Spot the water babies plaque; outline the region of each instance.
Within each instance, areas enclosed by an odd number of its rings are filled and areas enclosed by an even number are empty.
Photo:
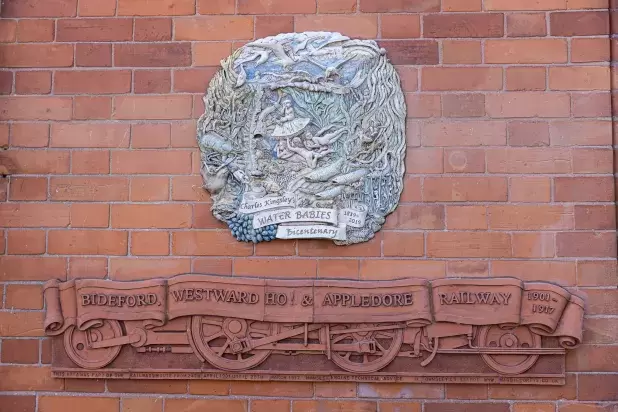
[[[403,187],[406,109],[398,75],[381,48],[373,41],[351,39],[338,33],[308,32],[283,34],[254,41],[237,50],[222,63],[222,68],[213,78],[204,99],[205,111],[198,123],[198,141],[201,152],[201,172],[207,189],[212,195],[214,217],[227,223],[236,239],[251,242],[269,241],[278,238],[327,238],[342,246],[367,241],[382,227],[386,216],[396,208]]]

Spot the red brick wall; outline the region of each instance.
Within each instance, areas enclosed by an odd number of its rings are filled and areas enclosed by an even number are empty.
[[[523,412],[609,412],[618,407],[618,369],[618,304],[611,106],[609,1],[603,0],[4,0],[0,25],[0,163],[1,167],[0,238],[0,406],[1,412],[58,412],[70,408],[92,412],[269,411],[302,411]],[[509,276],[556,281],[588,296],[585,344],[567,357],[568,378],[565,387],[320,383],[268,383],[185,381],[91,381],[50,378],[49,341],[42,337],[41,284],[51,278],[93,277],[125,280],[172,275],[189,271],[218,274],[383,279],[402,276]],[[277,242],[255,246],[239,243],[210,214],[209,196],[201,189],[194,123],[203,110],[201,97],[219,61],[247,40],[280,32],[314,30],[335,30],[351,36],[380,39],[402,76],[408,104],[408,142],[406,186],[400,206],[370,243],[343,248],[324,242]]]

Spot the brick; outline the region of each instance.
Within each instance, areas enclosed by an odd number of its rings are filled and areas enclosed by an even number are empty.
[[[606,9],[608,5],[606,0],[567,0],[567,9]],[[614,8],[611,4],[609,8]]]
[[[238,0],[238,14],[312,14],[316,13],[316,2],[312,0],[297,0],[293,2],[290,2],[286,0]]]
[[[488,395],[487,386],[485,385],[463,384],[445,384],[446,396],[447,399],[482,400],[487,399]]]
[[[514,118],[531,117],[568,117],[570,114],[570,100],[568,94],[562,93],[528,92],[509,92],[507,93],[487,95],[485,100],[486,104],[486,111],[489,116],[495,118],[506,118],[510,117]]]
[[[71,98],[65,97],[10,97],[0,97],[0,120],[71,120],[72,104]]]
[[[420,205],[400,205],[393,213],[388,216],[384,227],[387,229],[403,230],[424,229],[443,229],[445,218],[443,205],[436,205],[422,204]]]
[[[216,66],[220,64],[220,61],[228,57],[231,53],[231,44],[226,42],[218,42],[214,43],[204,42],[197,42],[193,44],[193,66]],[[266,36],[257,36],[261,38]],[[257,22],[256,24],[256,31],[257,29]]]
[[[72,228],[105,228],[109,226],[109,205],[97,203],[75,203],[71,205],[70,215],[70,223]]]
[[[68,279],[87,278],[97,278],[101,279],[107,276],[107,257],[71,257],[69,261]]]
[[[131,72],[127,70],[113,70],[98,71],[94,70],[80,71],[72,70],[74,71],[56,71],[54,78],[54,92],[57,94],[113,94],[126,93],[131,90]]]
[[[66,227],[69,223],[69,209],[67,205],[61,204],[23,203],[0,204],[0,217],[3,222],[5,227]]]
[[[87,410],[90,412],[107,412],[119,410],[119,399],[106,397],[96,397],[54,396],[41,396],[39,399],[39,412],[55,412],[64,409],[69,404],[76,408],[76,410]]]
[[[213,41],[222,40],[226,41],[235,40],[245,40],[253,38],[253,18],[242,16],[202,16],[204,17],[186,18],[180,18],[175,20],[175,29],[174,40],[202,40]]]
[[[503,64],[507,63],[526,64],[563,63],[567,62],[567,42],[562,39],[506,39],[504,40],[487,40],[485,43],[485,62]]]
[[[41,285],[8,284],[6,287],[5,308],[10,309],[18,309],[39,310],[43,309],[43,290]],[[38,364],[38,341],[34,341],[36,344],[36,361]],[[5,353],[5,341],[2,346],[4,356]],[[23,352],[27,352],[26,346]],[[3,361],[6,362],[6,361],[3,357]]]
[[[170,124],[166,123],[146,123],[142,124],[135,124],[131,125],[131,147],[136,148],[164,148],[170,146],[171,131]]]
[[[485,163],[485,151],[481,149],[445,149],[444,154],[444,164],[446,173],[484,173],[486,168]]]
[[[349,259],[331,259],[327,260],[318,260],[318,278],[328,278],[351,279],[359,279],[359,260]],[[317,395],[319,398],[317,386],[316,388],[316,397]]]
[[[62,123],[52,124],[50,147],[69,147],[92,148],[117,148],[128,147],[130,135],[129,126],[124,124],[77,123],[64,124]]]
[[[16,34],[17,42],[23,43],[24,42],[50,42],[54,40],[54,35],[55,29],[54,20],[48,19],[29,19],[25,20],[19,20]]]
[[[165,16],[172,15],[191,15],[195,14],[195,0],[161,0],[154,3],[148,0],[118,0],[118,10],[117,12],[119,16],[156,16],[161,15]]]
[[[616,226],[616,213],[615,206],[611,205],[575,205],[575,229],[586,229],[613,230]]]
[[[16,41],[16,37],[17,25],[18,21],[14,20],[3,20],[0,24],[0,43],[12,43]]]
[[[43,71],[37,71],[33,72],[15,72],[15,90],[16,94],[49,94],[51,91],[51,72]]]
[[[364,0],[360,0],[360,11],[368,13],[397,12],[435,12],[440,11],[440,0]]]
[[[230,381],[219,381],[193,380],[189,380],[189,393],[193,394],[204,395],[228,395],[229,391]]]
[[[51,342],[53,341],[49,338],[44,338],[46,339],[39,339],[41,343],[40,353],[41,363],[43,364],[47,364],[47,365],[51,364],[52,354],[52,347]]]
[[[116,13],[116,6],[117,1],[113,0],[80,0],[78,6],[78,15],[82,17],[114,16]]]
[[[21,150],[15,149],[13,150],[4,152],[3,161],[8,174],[61,174],[68,173],[69,167],[69,152],[38,150]]]
[[[615,276],[617,267],[616,260],[614,259],[609,261],[589,261],[579,260],[577,263],[578,281],[578,285],[585,286],[618,286],[618,281]]]
[[[81,150],[79,151],[73,151],[71,158],[71,170],[72,174],[109,174],[110,170],[109,163],[110,165],[110,152],[106,150]]]
[[[201,273],[208,274],[225,275],[227,276],[232,275],[232,259],[210,258],[192,258],[193,265],[192,269],[193,273]],[[208,389],[210,391],[214,390],[211,385]]]
[[[214,231],[187,231],[183,232],[174,232],[172,235],[172,250],[174,255],[185,256],[250,256],[253,252],[253,247],[250,243],[233,242],[231,236],[228,232]]]
[[[576,285],[575,262],[564,262],[552,260],[548,261],[507,260],[503,261],[496,261],[492,262],[491,276],[511,276],[519,278],[525,281],[547,280],[553,282],[566,286]]]
[[[77,0],[26,0],[24,1],[14,2],[12,1],[2,5],[2,17],[68,17],[75,16],[77,11]]]
[[[366,15],[317,15],[315,16],[306,15],[295,17],[295,30],[300,32],[307,31],[338,31],[347,36],[358,38],[376,38],[378,33],[378,24],[376,16]]]
[[[555,412],[555,405],[547,403],[524,403],[520,404],[513,404],[513,412]]]
[[[341,401],[335,400],[300,400],[292,402],[292,412],[315,412],[319,411],[356,412],[377,412],[377,405],[375,402],[365,401],[351,401],[345,400]]]
[[[182,394],[186,393],[187,387],[187,382],[180,380],[162,380],[116,379],[117,380],[107,381],[107,387],[109,392],[132,393],[153,393]]]
[[[610,33],[609,18],[609,13],[606,11],[582,11],[580,12],[558,12],[550,14],[550,34],[553,36],[583,36],[602,35]]]
[[[10,254],[43,254],[45,251],[45,231],[41,230],[13,230],[8,232],[7,253]]]
[[[533,205],[511,205],[507,206],[489,206],[488,212],[490,228],[498,230],[557,230],[570,229],[574,228],[574,213],[572,208],[567,206]]]
[[[459,67],[455,68],[451,67],[426,67],[422,69],[421,78],[421,90],[437,91],[460,90],[498,90],[502,88],[502,68],[484,68],[474,67],[463,68]]]
[[[232,395],[265,396],[280,397],[313,397],[313,383],[307,382],[269,382],[233,381],[230,386]]]
[[[612,351],[612,346],[604,345],[586,345],[582,350],[568,355],[566,368],[568,371],[587,372],[618,372],[618,359],[614,351]],[[613,392],[608,391],[608,387],[613,385],[607,385],[607,387],[597,387],[598,391],[594,394],[589,394],[587,400],[593,399],[597,396],[602,399],[606,397],[609,400],[616,399],[617,395]],[[613,379],[612,384],[615,384],[616,379]],[[618,374],[613,375],[618,377]],[[583,392],[589,392],[586,390]]]
[[[1,72],[0,73],[0,94],[4,95],[11,94],[13,89],[14,80],[13,79],[13,72],[3,71]]]
[[[553,90],[606,90],[610,88],[610,72],[609,67],[582,66],[584,67],[549,67],[549,88]]]
[[[415,38],[419,38],[421,33],[420,28],[420,17],[417,15],[400,15],[395,14],[391,15],[383,15],[380,17],[381,21],[381,38],[392,38],[396,39]]]
[[[462,261],[447,261],[447,276],[452,277],[485,277],[489,276],[489,266],[487,261],[477,261],[466,260]]]
[[[277,240],[269,242],[261,242],[254,245],[254,254],[257,256],[293,256],[297,254],[297,242],[293,240],[289,241],[285,240]],[[194,213],[201,213],[202,208],[198,209],[198,205],[194,205]],[[227,228],[227,224],[216,220],[220,225]],[[306,248],[311,254],[312,247],[310,246]],[[198,226],[194,221],[194,227]],[[313,244],[318,244],[318,240]]]
[[[370,398],[387,398],[396,399],[419,398],[431,399],[434,398],[442,398],[444,395],[444,386],[440,384],[419,384],[373,383],[359,383],[358,388],[358,393],[359,397]]]
[[[615,388],[618,383],[618,374],[604,374],[602,375],[580,375],[578,382],[578,399],[584,401],[618,401],[618,394],[615,390]]]
[[[88,380],[75,378],[77,379],[65,379],[65,391],[70,392],[84,392],[89,393],[98,392],[100,393],[105,391],[105,381],[101,379],[94,379]]]
[[[586,296],[588,304],[587,311],[586,313],[592,315],[615,315],[618,311],[618,304],[616,288],[609,289],[611,290],[603,289],[598,289],[596,290],[592,289],[586,290]],[[613,275],[615,278],[615,273]]]
[[[610,60],[610,41],[606,38],[573,38],[571,41],[571,62],[577,63],[600,62],[606,62]]]
[[[121,177],[52,177],[50,183],[50,189],[51,199],[55,200],[72,201],[124,201],[128,200],[129,194],[129,182],[127,178]]]
[[[506,173],[510,174],[535,173],[548,174],[571,173],[571,151],[563,148],[540,148],[518,147],[516,148],[492,149],[487,149],[487,170],[491,173]]]
[[[442,96],[442,115],[445,117],[481,117],[485,115],[485,96],[482,94],[446,94]]]
[[[508,67],[506,70],[506,90],[513,91],[523,91],[546,90],[546,72],[545,68],[539,67]]]
[[[55,257],[15,256],[2,256],[0,259],[0,280],[6,281],[15,280],[48,280],[53,278],[62,279],[66,278],[66,259]]]
[[[34,412],[36,408],[36,396],[20,395],[0,395],[0,411],[5,412]]]
[[[177,201],[197,201],[201,202],[210,200],[210,195],[207,190],[204,190],[202,176],[178,176],[172,178],[172,186],[171,199]]]
[[[572,149],[573,163],[573,173],[612,173],[613,153],[611,149],[584,149]]]
[[[571,95],[572,105],[572,115],[575,117],[607,117],[611,116],[611,97],[609,93],[600,92],[598,93],[574,93]]]
[[[144,19],[135,19],[134,36],[135,41],[172,41],[172,18],[146,18]]]
[[[480,64],[482,61],[482,46],[480,40],[442,40],[442,60],[443,64]]]
[[[128,237],[127,232],[121,231],[99,230],[51,230],[48,234],[48,252],[51,254],[75,254],[104,255],[126,255],[127,251]]]
[[[198,0],[198,14],[234,14],[236,6],[236,0]]]
[[[189,174],[191,169],[191,153],[187,151],[174,150],[172,151],[150,150],[145,150],[141,151],[114,151],[112,154],[112,173],[121,174]]]
[[[614,233],[610,232],[586,233],[588,232],[562,232],[556,234],[556,238],[557,256],[572,257],[616,257],[616,237]]]
[[[554,180],[554,200],[560,202],[575,202],[613,201],[614,189],[613,180],[611,176],[606,177],[556,177]]]
[[[414,256],[419,257],[424,255],[424,238],[422,233],[390,232],[384,232],[383,243],[383,250],[384,256]]]
[[[140,228],[144,229],[153,228],[186,228],[191,226],[192,218],[192,210],[190,205],[182,204],[156,204],[146,205],[124,204],[114,204],[111,210],[111,219],[112,227],[117,228]]]
[[[290,412],[290,400],[251,400],[251,412]]]
[[[111,279],[124,281],[165,277],[191,272],[191,261],[187,258],[153,258],[139,257],[137,258],[114,258],[110,259],[110,264],[109,275]],[[140,391],[139,387],[134,390]]]
[[[318,0],[317,9],[317,13],[351,13],[355,11],[357,6],[357,1],[353,0]]]
[[[212,78],[219,69],[216,67],[204,67],[202,68],[198,68],[178,70],[174,70],[173,76],[174,78],[174,92],[185,92],[204,93],[210,83]]]
[[[585,320],[584,327],[584,340],[589,344],[613,344],[618,338],[618,320],[614,318],[589,318]]]
[[[448,206],[446,209],[446,228],[449,230],[470,230],[487,229],[487,211],[485,206]]]
[[[418,71],[416,68],[407,66],[395,66],[396,70],[400,79],[401,85],[404,92],[414,91],[418,90]]]
[[[163,412],[163,398],[123,398],[122,403],[122,408],[121,412]]]
[[[442,11],[447,12],[460,12],[481,11],[482,7],[482,0],[442,0]]]
[[[549,233],[512,233],[513,257],[526,258],[549,258],[555,256],[555,243],[553,234]]]
[[[93,18],[89,19],[60,19],[57,23],[57,28],[56,41],[62,42],[91,41],[126,41],[132,39],[133,24],[132,19],[116,18]]]
[[[75,96],[73,100],[73,119],[78,120],[110,119],[112,112],[112,102],[111,97],[105,96]]]
[[[510,412],[510,405],[507,403],[464,403],[460,404],[454,403],[424,403],[424,412]]]
[[[150,93],[169,93],[171,89],[171,70],[135,70],[133,79],[134,85],[134,92],[139,94]]]
[[[441,113],[441,100],[439,95],[433,95],[413,93],[405,93],[405,99],[408,118],[420,118],[439,117]]]
[[[440,148],[415,148],[414,150],[409,150],[406,156],[406,173],[417,174],[442,173],[444,169],[443,166],[443,150]]]
[[[169,255],[169,245],[170,241],[168,232],[148,231],[139,232],[132,232],[131,237],[131,255],[138,255],[153,256],[160,255]]]
[[[76,43],[75,58],[75,65],[81,67],[111,67],[112,63],[112,48],[111,44],[97,43]]]
[[[509,200],[513,202],[549,202],[551,198],[551,179],[547,177],[527,177],[518,177],[510,178],[509,185]]]
[[[546,36],[547,30],[546,16],[542,13],[514,13],[510,14],[507,14],[507,26],[506,33],[507,37],[529,37]]]
[[[508,123],[507,127],[508,131],[508,142],[509,146],[548,146],[550,142],[549,129],[549,124],[544,122],[513,121]]]
[[[422,128],[422,142],[423,146],[471,146],[502,145],[506,143],[506,124],[501,121],[459,121],[457,122],[445,122],[425,123]]]
[[[432,232],[427,234],[427,257],[487,257],[492,258],[512,256],[510,236],[508,234],[493,232]]]
[[[457,202],[468,201],[507,201],[507,182],[505,178],[499,177],[428,177],[424,179],[423,192],[423,197],[424,201],[442,201],[446,202],[453,201]]]
[[[191,115],[192,102],[191,96],[181,95],[159,96],[118,96],[114,98],[113,118],[120,120],[144,120],[149,119],[156,120],[179,119],[188,119]]]
[[[406,142],[407,146],[412,147],[416,147],[420,146],[421,142],[420,131],[421,127],[421,123],[417,121],[409,119],[406,119]],[[438,107],[437,111],[440,112]],[[439,95],[438,100],[439,102]]]
[[[59,391],[63,390],[64,384],[62,379],[52,378],[50,368],[45,366],[22,366],[4,365],[0,367],[0,374],[4,377],[0,383],[0,390],[5,391]],[[42,408],[42,400],[40,397],[39,402],[39,411],[44,412],[51,412]]]
[[[168,177],[133,177],[131,180],[131,196],[130,200],[133,202],[156,201],[167,200],[169,199],[170,185]]]
[[[47,178],[35,177],[12,177],[11,179],[9,195],[9,200],[14,201],[24,201],[47,200]]]
[[[428,40],[384,40],[379,42],[379,45],[387,50],[387,54],[391,63],[395,65],[411,65],[438,64],[439,60],[439,51],[437,42]]]
[[[168,67],[191,66],[191,47],[190,43],[138,43],[136,44],[118,44],[114,46],[114,65],[120,67]],[[181,33],[181,26],[176,26],[176,34]]]
[[[206,399],[202,400],[198,399],[166,399],[165,406],[165,412],[217,412],[221,411],[232,412],[246,412],[248,409],[247,400],[231,399],[226,400],[212,399]]]
[[[504,16],[499,13],[471,13],[469,14],[428,14],[423,17],[423,37],[428,38],[455,38],[478,37],[483,38],[498,37],[502,37],[504,33]]]
[[[516,2],[509,0],[487,0],[484,5],[486,10],[522,11],[529,10],[562,10],[566,9],[566,4],[567,0],[520,0]]]
[[[241,276],[256,276],[304,278],[315,278],[317,273],[317,261],[314,259],[285,259],[285,260],[273,258],[236,258],[234,262],[234,275]]]

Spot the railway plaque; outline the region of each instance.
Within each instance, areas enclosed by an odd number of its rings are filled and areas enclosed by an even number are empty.
[[[45,333],[54,337],[52,371],[55,377],[76,378],[100,378],[367,381],[538,384],[560,385],[564,383],[564,354],[581,343],[584,301],[558,285],[545,282],[526,282],[513,278],[455,279],[426,280],[411,278],[387,281],[298,280],[228,277],[187,274],[166,279],[125,282],[91,279],[81,279],[64,282],[52,280],[45,285]]]
[[[223,68],[214,76],[204,97],[205,111],[198,123],[197,138],[201,153],[201,171],[206,188],[212,196],[214,217],[227,223],[237,240],[256,243],[281,238],[317,238],[330,239],[340,246],[367,241],[382,227],[386,216],[396,208],[403,187],[406,107],[398,75],[386,56],[386,52],[373,41],[351,39],[338,33],[322,32],[284,34],[257,40],[242,47],[221,63]]]

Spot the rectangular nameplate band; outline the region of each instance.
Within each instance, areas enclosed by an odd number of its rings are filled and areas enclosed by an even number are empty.
[[[287,195],[272,197],[264,197],[256,199],[248,199],[244,196],[238,210],[241,213],[254,213],[272,209],[285,208],[294,208],[296,204],[296,200],[295,195],[291,194],[285,194]]]
[[[324,225],[308,225],[288,226],[282,225],[277,228],[276,238],[281,239],[323,239],[346,240],[346,227],[344,226],[336,227]]]
[[[356,210],[351,208],[346,208],[339,211],[339,222],[344,223],[349,226],[353,227],[360,228],[364,227],[367,212],[365,211]]]
[[[326,223],[336,225],[337,223],[337,209],[315,208],[296,208],[294,209],[288,209],[260,212],[255,214],[253,220],[253,228],[259,228],[270,225],[283,223],[304,222]]]

